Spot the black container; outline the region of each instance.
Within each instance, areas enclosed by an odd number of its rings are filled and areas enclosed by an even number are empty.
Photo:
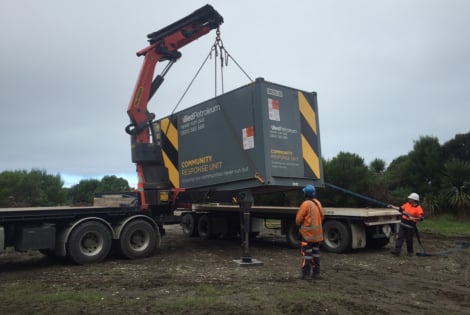
[[[268,82],[260,78],[252,83],[176,113],[157,122],[155,127],[162,149],[164,164],[168,169],[171,185],[178,188],[210,190],[234,190],[249,189],[260,192],[301,187],[308,184],[323,186],[323,180],[317,98],[315,92],[307,92]]]

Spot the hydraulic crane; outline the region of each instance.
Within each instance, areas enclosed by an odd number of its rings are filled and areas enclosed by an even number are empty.
[[[160,30],[147,35],[150,45],[137,52],[137,56],[144,56],[144,60],[127,112],[132,122],[124,129],[131,137],[132,160],[136,165],[138,177],[138,189],[140,194],[141,208],[146,209],[157,207],[161,210],[170,206],[172,197],[172,188],[168,178],[168,171],[164,165],[160,144],[152,123],[156,116],[147,109],[148,103],[163,81],[164,77],[171,67],[181,56],[179,49],[202,36],[219,27],[223,22],[223,18],[211,5],[205,5],[184,18]],[[168,61],[162,72],[154,78],[154,74],[157,64],[163,61]]]

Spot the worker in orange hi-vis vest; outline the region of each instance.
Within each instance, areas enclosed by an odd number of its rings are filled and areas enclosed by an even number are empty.
[[[320,244],[323,240],[323,232],[322,223],[324,219],[324,213],[320,201],[315,198],[316,192],[315,186],[308,185],[302,189],[306,200],[301,205],[296,215],[296,224],[302,237],[301,245],[302,263],[300,277],[301,279],[318,278],[320,277]]]
[[[420,201],[419,195],[416,193],[411,193],[408,197],[408,201],[400,207],[389,205],[389,207],[398,210],[402,215],[398,236],[396,240],[395,247],[391,252],[394,256],[400,256],[403,243],[406,241],[407,250],[408,256],[413,256],[414,252],[413,247],[413,237],[416,231],[417,234],[417,224],[424,219],[424,212],[422,208],[419,203]]]

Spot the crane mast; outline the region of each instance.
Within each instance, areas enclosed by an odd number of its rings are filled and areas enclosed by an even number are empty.
[[[138,177],[138,188],[140,195],[142,209],[168,205],[172,188],[168,179],[168,171],[164,165],[160,145],[156,140],[152,125],[155,115],[148,111],[148,103],[163,81],[165,75],[171,67],[181,56],[179,49],[220,26],[223,22],[223,18],[211,5],[205,5],[191,14],[160,30],[147,35],[149,46],[137,52],[137,56],[143,56],[144,59],[137,82],[130,101],[127,112],[131,122],[126,128],[126,132],[131,136],[131,142],[132,160],[136,165]],[[168,61],[161,74],[154,77],[155,70],[158,63],[163,61]]]

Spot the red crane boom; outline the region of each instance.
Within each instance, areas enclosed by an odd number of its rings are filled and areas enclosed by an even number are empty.
[[[152,140],[152,122],[155,117],[147,108],[149,101],[163,81],[165,75],[176,60],[182,56],[178,49],[219,27],[223,22],[223,18],[211,5],[206,5],[178,21],[158,31],[147,35],[150,45],[137,52],[137,56],[144,56],[144,60],[127,112],[132,122],[126,127],[126,132],[131,135],[132,151],[132,160],[136,164],[138,176],[138,189],[141,194],[141,208],[146,209],[150,206],[158,206],[168,201],[166,197],[160,193],[162,189],[169,190],[168,172],[164,166],[159,145]],[[162,61],[169,61],[162,73],[153,78],[157,64]]]

